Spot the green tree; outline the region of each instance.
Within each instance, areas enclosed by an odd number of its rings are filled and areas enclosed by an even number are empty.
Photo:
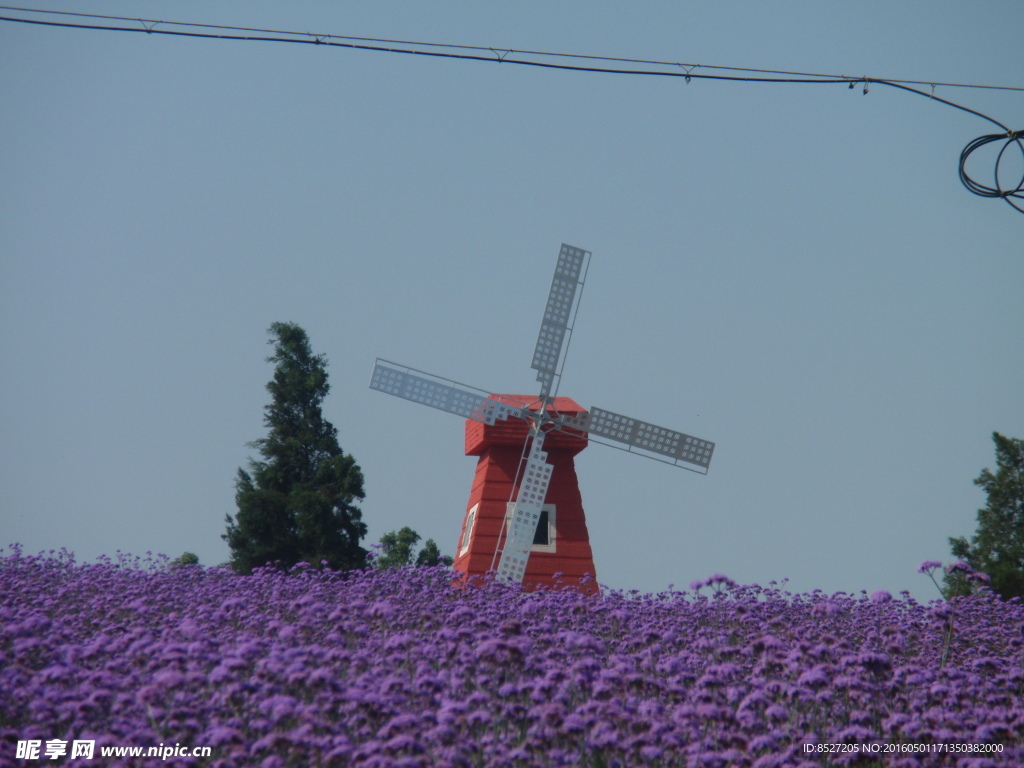
[[[172,564],[179,565],[199,565],[199,557],[194,553],[187,551],[180,556],[172,561]]]
[[[433,539],[427,539],[423,547],[417,555],[416,562],[416,566],[437,566],[439,565],[450,566],[454,563],[452,556],[442,555],[436,543]]]
[[[236,478],[236,518],[226,515],[227,533],[223,535],[232,552],[232,566],[240,573],[249,573],[254,568],[271,562],[285,569],[301,561],[318,566],[324,561],[334,570],[364,567],[367,552],[359,545],[367,530],[355,501],[365,498],[362,472],[352,456],[344,453],[339,445],[335,427],[323,417],[321,405],[329,390],[325,356],[313,355],[307,333],[295,323],[274,323],[268,330],[275,353],[266,359],[275,364],[273,379],[266,385],[272,401],[265,407],[264,421],[268,435],[249,444],[260,453],[261,460],[250,459],[248,472],[240,468]]]
[[[420,535],[407,526],[400,530],[388,532],[381,537],[380,544],[380,554],[374,564],[380,568],[400,567],[413,564],[413,548],[420,539]]]
[[[986,506],[977,512],[978,528],[969,543],[965,537],[949,538],[953,555],[966,563],[975,570],[989,575],[991,589],[1006,599],[1016,596],[1024,596],[1024,441],[993,433],[997,465],[995,474],[986,468],[973,482],[986,491],[988,498]],[[955,595],[969,591],[969,584],[961,573],[948,574],[946,581],[948,590]]]
[[[451,565],[453,561],[451,557],[441,555],[439,548],[434,540],[428,539],[415,558],[413,554],[414,548],[421,538],[417,532],[407,526],[397,531],[392,531],[383,535],[380,541],[380,553],[375,562],[376,567],[381,568],[401,567],[413,565],[422,566]]]

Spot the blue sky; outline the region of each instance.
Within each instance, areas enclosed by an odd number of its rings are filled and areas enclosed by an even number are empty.
[[[262,434],[270,323],[297,321],[329,361],[332,389],[324,410],[366,475],[367,544],[406,524],[453,552],[473,475],[459,418],[373,392],[366,386],[377,355],[499,393],[535,391],[531,357],[558,248],[563,241],[594,253],[559,394],[717,442],[711,473],[704,477],[593,445],[576,460],[601,584],[653,592],[721,572],[745,584],[789,578],[792,590],[904,590],[930,600],[935,588],[914,570],[923,559],[949,559],[947,536],[971,534],[984,495],[971,481],[994,462],[992,431],[1024,438],[1024,217],[1003,203],[970,195],[957,180],[958,153],[969,140],[996,129],[982,119],[885,86],[773,85],[590,74],[298,45],[201,40],[0,23],[0,470],[0,545],[18,541],[29,551],[68,547],[86,562],[101,554],[194,551],[206,565],[227,560],[223,516],[234,511],[233,478]],[[335,34],[924,81],[1024,86],[1020,3],[540,3],[116,2],[71,0],[61,10]],[[935,94],[1024,128],[1024,92],[939,87]],[[992,166],[980,159],[976,176],[988,182]]]

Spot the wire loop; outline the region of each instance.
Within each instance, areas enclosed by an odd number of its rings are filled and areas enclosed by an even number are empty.
[[[1022,161],[1024,163],[1024,129],[1000,134],[990,134],[978,137],[967,144],[961,154],[959,166],[959,177],[964,186],[971,192],[982,197],[1001,198],[1018,211],[1024,214],[1024,168],[1022,168],[1020,181],[1013,187],[1003,187],[1000,178],[1000,169],[1008,149],[1015,145],[1020,150]],[[967,173],[966,166],[968,157],[981,147],[1000,141],[1004,142],[996,157],[993,173],[993,186],[989,186],[976,181]]]

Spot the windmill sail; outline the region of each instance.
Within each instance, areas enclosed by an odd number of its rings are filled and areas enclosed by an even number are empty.
[[[409,373],[413,369],[397,367],[392,363],[378,359],[375,363],[370,382],[370,388],[489,425],[512,416],[520,416],[521,408],[492,399],[480,390],[475,391],[471,388],[428,375],[422,376]]]
[[[551,477],[553,466],[547,463],[547,454],[543,449],[544,433],[533,429],[533,441],[517,499],[512,513],[497,569],[498,579],[520,584],[524,577]]]
[[[561,247],[533,357],[532,368],[538,371],[537,379],[541,384],[540,398],[547,398],[550,394],[557,376],[567,333],[570,328],[578,288],[582,285],[581,276],[590,253],[563,243]]]
[[[666,457],[663,461],[674,464],[681,462],[700,468],[706,474],[714,451],[715,443],[599,408],[591,408],[589,412],[573,418],[561,418],[556,421],[559,429],[568,428],[588,433],[591,438],[598,437],[612,441],[613,447],[620,447],[627,451]]]

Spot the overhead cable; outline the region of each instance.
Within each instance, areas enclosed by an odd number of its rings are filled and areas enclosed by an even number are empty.
[[[1024,201],[1024,174],[1016,186],[1001,187],[999,170],[1007,149],[1015,144],[1024,155],[1024,131],[1014,131],[990,116],[935,95],[936,86],[1024,92],[1024,88],[1018,87],[892,79],[699,64],[640,59],[412,41],[158,20],[7,6],[0,6],[0,10],[51,16],[73,17],[122,24],[74,22],[0,15],[0,21],[66,28],[209,39],[318,45],[340,48],[535,67],[548,69],[605,74],[683,78],[688,83],[695,79],[739,82],[789,84],[847,84],[850,89],[862,84],[864,94],[875,84],[910,92],[987,120],[1002,129],[1003,133],[981,136],[968,143],[960,155],[959,179],[969,191],[980,196],[1000,198],[1022,213],[1024,208],[1014,200]],[[966,171],[967,158],[978,148],[999,140],[1006,142],[997,157],[993,186],[984,185],[971,178]],[[913,85],[930,86],[930,92],[917,89]]]

